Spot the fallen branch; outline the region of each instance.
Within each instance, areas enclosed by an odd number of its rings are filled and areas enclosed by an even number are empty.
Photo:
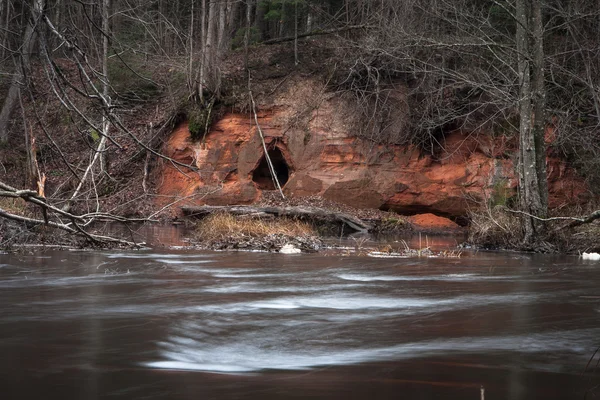
[[[567,228],[571,228],[585,224],[591,223],[597,219],[600,219],[600,210],[597,210],[586,216],[582,217],[558,217],[542,218],[523,211],[517,210],[509,210],[507,211],[514,213],[522,214],[534,219],[546,222],[553,221],[565,220],[572,221],[571,223],[564,225],[553,230],[554,231],[561,230]]]
[[[31,190],[19,190],[0,181],[0,197],[5,197],[20,198],[28,202],[30,202],[39,206],[43,209],[52,211],[72,220],[84,221],[84,217],[77,216],[59,208],[47,203],[46,199],[38,195],[38,192]]]
[[[581,225],[590,223],[597,219],[600,219],[600,210],[596,210],[587,216],[580,218],[573,218],[573,222],[572,222],[564,227],[559,228],[561,229],[568,228],[572,228]]]
[[[91,213],[83,215],[76,215],[48,203],[46,199],[33,190],[20,190],[0,181],[0,197],[19,198],[27,202],[32,203],[38,206],[42,209],[44,216],[44,220],[41,220],[11,213],[0,208],[0,216],[9,219],[35,226],[40,225],[44,225],[63,230],[69,233],[82,235],[92,241],[100,243],[105,242],[116,243],[130,247],[140,247],[145,243],[136,243],[112,237],[93,234],[86,231],[82,226],[86,226],[98,220],[107,220],[123,222],[139,222],[141,219],[131,220],[123,217],[111,215],[106,213]],[[66,223],[61,221],[57,222],[48,220],[47,216],[50,211],[56,216],[67,218],[70,222]]]
[[[144,243],[136,243],[116,238],[88,233],[75,224],[78,229],[73,228],[68,225],[51,221],[45,222],[47,221],[22,216],[10,213],[0,208],[0,216],[5,218],[35,226],[44,225],[60,229],[72,234],[81,234],[91,240],[99,243],[106,242],[115,243],[127,246],[128,247],[140,247],[144,245]]]
[[[327,35],[349,31],[351,30],[364,29],[369,27],[366,25],[353,25],[353,26],[324,30],[317,30],[296,35],[287,37],[277,38],[267,40],[261,43],[267,45],[268,45],[292,41],[302,38],[314,36]]]
[[[258,121],[257,115],[256,106],[252,93],[252,91],[249,91],[249,94],[252,106],[253,115],[262,144],[265,158],[267,162],[271,175],[276,187],[278,190],[282,198],[285,199],[284,195],[277,176],[275,171],[267,149],[263,133]]]
[[[366,232],[370,230],[371,226],[359,219],[347,214],[327,211],[323,209],[317,208],[285,207],[260,207],[238,205],[234,206],[186,206],[181,208],[185,215],[202,218],[210,214],[217,212],[225,212],[236,215],[253,215],[260,216],[269,215],[293,217],[328,222],[338,222],[346,225],[355,231],[360,232]]]
[[[84,174],[80,180],[78,185],[75,190],[67,201],[63,208],[64,211],[69,211],[74,200],[78,195],[82,188],[88,176],[92,170],[96,162],[101,156],[104,150],[106,142],[107,132],[107,126],[105,123],[105,132],[104,130],[105,135],[101,137],[99,144],[91,161],[88,165],[84,173]]]

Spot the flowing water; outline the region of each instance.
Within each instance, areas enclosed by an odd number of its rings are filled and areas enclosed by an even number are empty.
[[[30,255],[0,255],[0,398],[5,399],[362,399],[385,398],[422,399],[480,399],[482,386],[487,399],[561,399],[600,396],[600,375],[586,365],[600,343],[600,263],[583,261],[578,258],[484,253],[463,255],[460,259],[380,259],[367,257],[249,253],[216,253],[179,250],[127,251],[53,251]]]

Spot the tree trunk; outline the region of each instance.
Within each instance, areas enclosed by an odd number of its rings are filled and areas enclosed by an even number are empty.
[[[204,82],[205,78],[206,52],[206,0],[201,0],[201,16],[200,20],[201,28],[201,57],[199,69],[199,80],[197,83],[197,92],[198,100],[202,103],[204,99],[203,98]]]
[[[238,27],[243,26],[243,20],[240,20],[240,2],[236,1],[232,2],[229,2],[228,17],[227,25],[228,27],[230,37],[233,35]]]
[[[103,76],[102,87],[102,96],[105,100],[103,103],[105,107],[103,111],[102,124],[102,136],[94,153],[78,185],[69,199],[68,199],[63,207],[63,211],[69,212],[73,202],[80,193],[87,178],[91,173],[92,177],[94,173],[94,167],[97,161],[100,160],[100,170],[104,172],[105,164],[105,154],[104,152],[109,132],[110,123],[111,103],[109,88],[110,88],[108,72],[109,32],[110,28],[109,23],[109,14],[110,0],[102,0],[102,54],[102,72]]]
[[[103,83],[103,95],[108,105],[110,106],[109,80],[108,63],[109,43],[110,19],[109,21],[110,0],[103,0],[102,9],[103,52],[102,55],[102,69],[104,78]],[[106,164],[106,155],[104,152],[106,142],[109,132],[110,121],[109,114],[112,110],[108,108],[104,110],[103,121],[103,136],[98,147],[98,150],[101,154],[100,159],[101,171],[103,171]]]
[[[9,0],[0,0],[0,22],[4,21],[4,25],[7,30],[9,26],[10,14],[10,5]],[[0,59],[4,59],[6,52],[7,39],[8,35],[6,31],[0,35]]]
[[[224,53],[227,48],[228,39],[227,30],[227,21],[228,1],[224,0],[221,0],[221,3],[219,5],[219,11],[218,32],[218,36],[217,43],[218,41],[217,51],[220,57]]]
[[[272,36],[270,31],[270,27],[265,18],[265,8],[258,3],[255,8],[254,23],[260,34],[260,40],[269,40]],[[252,3],[250,0],[248,7],[252,8]],[[251,18],[252,16],[252,10],[249,10]],[[251,20],[250,26],[252,26],[252,22]]]
[[[251,24],[252,10],[252,6],[253,0],[246,0],[246,26],[244,40],[244,57],[245,69],[249,78],[249,51],[248,46],[249,48],[250,30]],[[257,5],[257,9],[262,8]],[[249,80],[248,83],[249,85]]]
[[[216,52],[218,44],[217,41],[217,30],[216,32],[218,11],[214,0],[209,0],[208,11],[207,28],[205,49],[206,53],[205,61],[206,87],[211,93],[215,91],[216,78],[215,76],[216,68]]]
[[[284,0],[281,5],[281,17],[279,23],[277,37],[281,38],[285,36],[285,29],[286,3]]]
[[[531,82],[531,54],[536,52],[535,47],[532,51],[529,41],[531,8],[530,0],[517,0],[516,5],[517,30],[516,34],[518,58],[519,92],[519,112],[520,116],[519,131],[519,160],[518,164],[519,190],[522,211],[535,216],[543,214],[542,199],[538,174],[535,135],[535,122],[532,118],[532,112],[542,110],[543,114],[543,104],[538,105],[539,96],[534,96],[535,90],[539,89],[537,81]],[[540,233],[543,228],[539,220],[527,216],[523,217],[524,225],[524,243],[531,243],[535,235]],[[535,78],[539,78],[539,73]]]
[[[313,15],[310,10],[309,10],[307,14],[306,21],[306,27],[305,32],[310,32],[312,31],[313,19]]]
[[[45,6],[45,0],[35,0],[32,9],[32,14],[27,24],[25,31],[21,53],[17,57],[15,64],[15,73],[1,111],[0,112],[0,143],[7,141],[9,136],[8,127],[11,113],[18,101],[20,89],[20,85],[24,84],[26,77],[25,71],[29,66],[29,58],[32,51],[36,36],[35,29],[42,17]]]
[[[299,64],[298,51],[298,3],[296,0],[295,4],[294,13],[294,37],[295,35],[294,42],[294,55],[295,63],[296,67]]]
[[[34,145],[28,129],[26,112],[23,104],[20,89],[19,90],[18,98],[22,114],[22,118],[24,134],[26,154],[26,180],[24,183],[28,188],[37,181],[37,177],[35,165],[36,153],[34,149]]]
[[[188,70],[188,88],[192,95],[195,88],[194,79],[194,71],[193,67],[194,67],[193,61],[194,57],[194,49],[193,45],[194,37],[194,3],[192,0],[191,7],[191,11],[189,31],[189,39]]]
[[[539,187],[540,199],[541,202],[538,216],[542,218],[547,218],[548,198],[548,189],[546,165],[546,150],[545,141],[546,119],[546,97],[544,67],[543,24],[540,0],[531,1],[532,13],[532,17],[531,21],[533,34],[532,37],[533,69],[532,94],[534,118],[533,132],[535,144],[536,162],[536,169]]]

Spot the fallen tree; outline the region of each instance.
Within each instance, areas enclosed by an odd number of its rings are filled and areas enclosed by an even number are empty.
[[[202,218],[214,213],[223,212],[235,215],[246,215],[256,217],[269,217],[273,216],[280,217],[289,217],[318,222],[333,223],[338,223],[348,227],[355,232],[367,232],[373,228],[370,225],[359,219],[347,214],[328,211],[320,208],[284,207],[261,207],[238,205],[232,206],[188,206],[182,207],[183,213],[188,216]]]
[[[30,190],[20,190],[0,181],[0,197],[19,198],[29,203],[34,204],[40,208],[43,215],[43,219],[32,218],[14,213],[8,211],[0,208],[0,217],[23,223],[29,226],[46,226],[59,229],[71,234],[81,236],[98,245],[109,244],[115,244],[130,247],[141,247],[145,243],[124,240],[110,236],[100,235],[89,232],[87,228],[94,222],[99,221],[132,222],[139,222],[144,220],[136,219],[129,219],[107,213],[92,213],[77,215],[64,210],[49,203],[46,198],[36,191]]]

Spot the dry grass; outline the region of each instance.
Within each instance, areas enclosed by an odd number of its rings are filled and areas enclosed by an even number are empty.
[[[295,237],[302,236],[313,236],[317,234],[311,225],[305,222],[289,218],[267,219],[238,217],[227,213],[216,213],[207,217],[200,222],[197,227],[196,232],[199,238],[208,241],[237,236],[244,236],[257,238],[272,235],[283,235]]]
[[[478,246],[490,248],[497,248],[529,250],[548,252],[575,253],[585,251],[600,251],[600,245],[597,239],[600,235],[600,221],[598,221],[573,228],[565,228],[570,221],[562,219],[551,220],[546,223],[546,234],[537,237],[533,246],[522,243],[523,235],[522,220],[520,215],[509,211],[504,205],[494,207],[485,207],[477,211],[470,212],[471,223],[468,241]],[[589,204],[584,207],[581,206],[550,210],[550,217],[569,217],[587,215],[599,208],[599,204]]]
[[[9,213],[26,216],[29,216],[30,213],[27,212],[26,206],[26,202],[22,199],[18,198],[0,197],[0,208],[4,210]]]
[[[471,225],[469,231],[469,242],[473,243],[480,246],[488,247],[511,248],[518,247],[522,239],[522,234],[521,221],[517,215],[508,211],[504,206],[497,206],[492,208],[488,207],[483,210],[475,212],[470,212]]]

